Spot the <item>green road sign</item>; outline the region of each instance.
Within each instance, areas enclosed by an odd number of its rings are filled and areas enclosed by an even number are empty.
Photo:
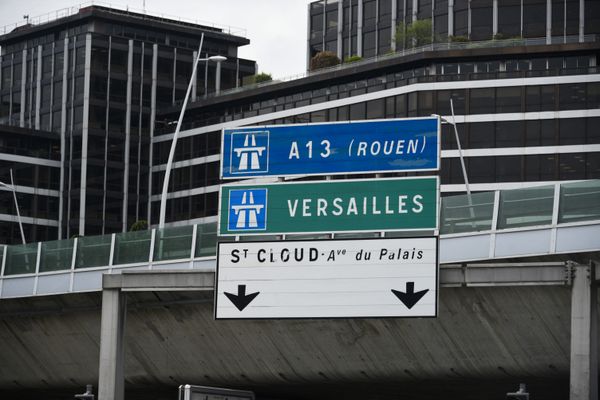
[[[279,183],[260,185],[222,185],[220,196],[219,235],[281,234],[298,233],[415,230],[437,230],[439,182],[437,177],[403,178]]]

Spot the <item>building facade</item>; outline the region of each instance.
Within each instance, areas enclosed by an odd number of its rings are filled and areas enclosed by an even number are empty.
[[[222,65],[220,82],[223,89],[235,88],[244,77],[255,73],[255,62],[237,58],[237,47],[250,43],[248,39],[228,33],[223,29],[171,20],[98,6],[88,6],[72,14],[43,24],[21,26],[0,37],[1,52],[0,85],[0,122],[8,125],[53,132],[61,143],[59,194],[57,238],[124,231],[135,221],[148,219],[148,206],[151,181],[149,171],[152,163],[151,140],[156,126],[161,126],[162,121],[156,118],[156,109],[180,103],[185,94],[202,33],[205,37],[201,56],[223,55],[228,58]],[[193,87],[192,100],[215,91],[215,64],[204,61]]]
[[[58,195],[55,236],[47,239],[125,231],[137,219],[157,225],[163,179],[175,124],[178,118],[200,32],[204,32],[206,55],[226,54],[221,93],[213,93],[215,67],[208,63],[201,65],[177,145],[168,194],[167,224],[209,223],[209,231],[217,225],[221,131],[230,127],[414,117],[435,114],[442,115],[441,195],[464,192],[466,187],[451,121],[455,120],[465,159],[467,177],[474,192],[600,177],[600,75],[597,67],[600,40],[587,30],[600,12],[587,2],[577,2],[583,13],[583,35],[560,34],[495,40],[450,42],[392,51],[360,61],[310,73],[300,79],[239,87],[240,80],[255,71],[255,62],[237,58],[237,48],[249,40],[203,26],[190,26],[95,6],[49,25],[26,26],[2,37],[1,120],[9,124],[52,131],[60,144]],[[312,2],[309,15],[324,7],[344,7],[351,2]],[[505,3],[490,2],[491,15],[498,14]],[[455,18],[461,2],[447,2]],[[443,2],[416,2],[433,10]],[[408,2],[389,3],[408,11]],[[379,10],[390,2],[373,0]],[[412,174],[385,174],[376,176],[395,176]],[[524,0],[519,16],[526,11]],[[364,0],[360,7],[372,7]]]
[[[462,192],[466,189],[452,124],[451,99],[471,190],[476,192],[582,179],[600,178],[600,79],[597,65],[600,42],[594,41],[566,44],[541,44],[535,39],[498,41],[491,47],[459,43],[444,49],[434,50],[427,46],[410,54],[397,53],[308,74],[305,78],[267,85],[196,102],[187,111],[185,124],[178,143],[168,196],[167,221],[176,224],[216,222],[218,202],[221,129],[232,127],[414,117],[437,114],[443,117],[442,134],[441,191],[443,196]],[[173,131],[157,129],[153,142],[154,152],[152,206],[152,224],[157,222],[160,199],[158,184],[162,182]],[[175,120],[179,113],[175,109],[161,113],[161,118]],[[380,174],[381,177],[414,174]],[[330,179],[344,179],[333,175]]]
[[[307,64],[316,53],[326,50],[336,53],[341,60],[353,56],[370,57],[404,49],[412,45],[405,40],[396,40],[397,28],[404,33],[408,26],[417,21],[427,22],[429,42],[444,43],[456,41],[476,41],[512,38],[540,38],[549,43],[583,42],[586,35],[600,33],[600,3],[593,0],[322,0],[308,4]]]

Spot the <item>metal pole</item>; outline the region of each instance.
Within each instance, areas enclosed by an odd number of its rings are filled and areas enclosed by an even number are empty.
[[[23,244],[26,244],[26,242],[20,214],[17,198],[16,193],[16,188],[14,184],[13,174],[12,167],[10,170],[11,183],[14,200],[19,224],[22,241]]]
[[[455,117],[452,98],[451,97],[450,102],[452,117],[452,124],[454,128],[455,136],[457,142],[457,146],[463,174],[464,179],[467,193],[470,203],[471,201],[471,194],[465,165],[462,150],[460,141],[456,126]]]
[[[193,80],[195,79],[197,67],[200,58],[202,46],[203,45],[204,33],[202,33],[198,52],[198,56],[195,60],[190,81],[187,90],[173,138],[165,173],[161,198],[159,222],[159,229],[164,228],[166,208],[167,194],[170,175],[170,171],[172,166],[176,145],[180,129],[185,111],[192,87]]]
[[[461,164],[467,195],[468,206],[471,219],[474,219],[475,217],[473,206],[471,193],[468,178],[461,146],[460,140],[457,129],[455,120],[455,116],[453,104],[453,100],[454,99],[450,98],[450,102],[452,117],[452,124],[454,128],[455,136]],[[475,221],[472,221],[472,225],[475,226]]]

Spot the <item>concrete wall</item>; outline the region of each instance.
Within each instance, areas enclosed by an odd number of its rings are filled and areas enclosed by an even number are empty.
[[[439,317],[435,319],[367,319],[249,321],[213,321],[212,292],[161,292],[129,294],[126,333],[126,387],[176,385],[181,383],[214,384],[253,388],[278,387],[284,392],[293,392],[293,387],[368,382],[390,383],[390,387],[412,382],[442,382],[454,379],[519,381],[565,382],[568,396],[570,318],[570,287],[441,288]],[[0,301],[0,389],[67,387],[97,384],[101,293],[90,293]]]

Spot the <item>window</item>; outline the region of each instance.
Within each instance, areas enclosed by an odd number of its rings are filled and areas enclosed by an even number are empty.
[[[471,40],[488,40],[492,38],[492,0],[471,0]]]
[[[506,87],[502,88],[496,88],[496,112],[498,113],[521,112],[521,87]]]
[[[545,16],[546,12],[546,0],[523,0],[523,36],[528,37],[544,37],[546,32],[546,20]]]
[[[498,33],[505,37],[516,37],[521,35],[520,29],[521,25],[521,0],[504,0],[498,3]]]
[[[472,114],[495,113],[494,100],[494,88],[484,88],[480,89],[470,89],[470,113]]]
[[[559,144],[562,145],[585,144],[585,138],[586,122],[584,118],[567,118],[559,120]]]
[[[523,146],[523,142],[524,136],[522,131],[524,124],[520,121],[505,121],[501,122],[496,122],[496,147],[519,147]]]

